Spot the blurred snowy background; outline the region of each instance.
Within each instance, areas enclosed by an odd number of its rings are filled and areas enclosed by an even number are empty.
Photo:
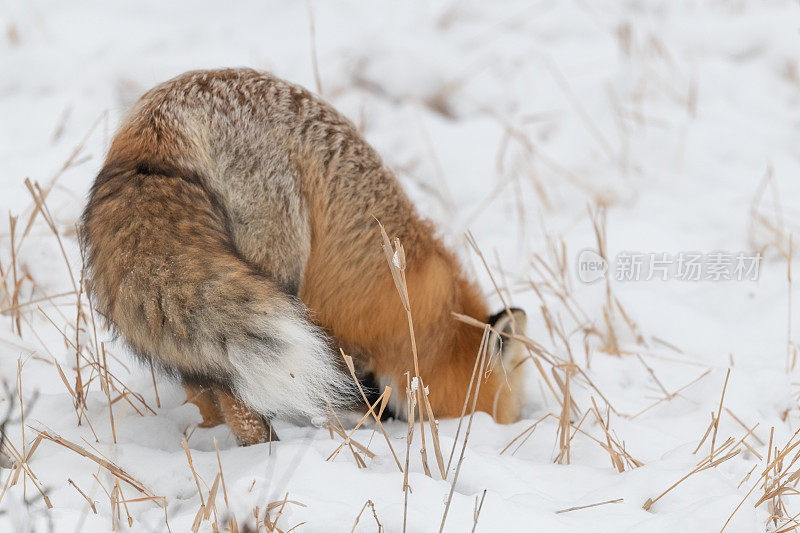
[[[77,297],[82,262],[74,236],[77,217],[119,119],[136,98],[153,85],[189,69],[234,66],[262,68],[321,93],[361,128],[416,202],[475,272],[496,308],[501,304],[480,257],[465,244],[464,231],[471,230],[505,299],[529,312],[529,335],[544,351],[527,365],[525,419],[510,426],[496,425],[487,414],[476,414],[446,519],[445,531],[512,531],[791,531],[798,522],[798,353],[800,310],[791,311],[790,257],[800,246],[800,92],[798,4],[793,1],[540,1],[332,2],[88,1],[6,0],[0,4],[0,298],[0,415],[6,418],[0,467],[0,530],[7,531],[210,530],[230,528],[233,516],[240,530],[350,531],[403,530],[439,531],[454,476],[424,475],[417,434],[411,450],[408,503],[404,505],[403,478],[383,437],[364,426],[352,437],[371,451],[330,456],[342,439],[326,430],[277,423],[281,443],[239,449],[225,426],[205,430],[179,386],[144,369],[98,323],[96,335],[85,296]],[[614,258],[622,254],[764,254],[756,281],[616,280]],[[581,249],[598,249],[599,232],[612,265],[608,283],[580,284],[576,263]],[[386,422],[393,449],[404,457],[407,424]],[[446,461],[456,436],[457,420],[442,420],[439,427]]]

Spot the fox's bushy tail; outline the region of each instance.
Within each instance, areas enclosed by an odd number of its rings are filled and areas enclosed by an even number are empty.
[[[228,387],[250,407],[266,417],[324,415],[328,403],[338,407],[348,402],[352,391],[350,380],[340,369],[325,333],[310,322],[304,305],[243,258],[233,244],[225,210],[200,177],[190,172],[151,168],[141,164],[120,167],[107,163],[95,182],[83,218],[82,235],[94,304],[139,355],[190,381],[208,382]]]

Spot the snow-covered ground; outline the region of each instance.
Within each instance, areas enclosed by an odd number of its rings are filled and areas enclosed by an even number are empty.
[[[144,89],[188,69],[244,65],[268,70],[315,90],[312,48],[316,50],[322,94],[361,126],[419,206],[475,272],[495,307],[502,307],[484,267],[462,236],[471,230],[506,300],[529,313],[529,337],[545,348],[541,373],[528,361],[524,420],[502,427],[480,412],[474,419],[445,523],[446,531],[470,531],[481,499],[476,531],[720,531],[739,532],[788,531],[799,508],[794,492],[800,412],[797,401],[799,310],[790,314],[789,235],[800,250],[800,76],[796,1],[568,1],[312,2],[313,40],[307,3],[140,0],[136,2],[9,0],[0,9],[0,212],[17,216],[13,262],[9,223],[1,222],[0,373],[7,383],[0,400],[0,416],[10,413],[4,450],[7,456],[31,455],[23,467],[6,457],[0,470],[0,531],[98,531],[124,529],[176,532],[190,530],[203,502],[214,501],[199,529],[225,528],[230,515],[239,525],[302,531],[350,531],[363,508],[356,531],[401,531],[406,508],[408,532],[439,530],[465,433],[462,427],[448,479],[423,473],[418,430],[411,447],[408,502],[404,507],[403,477],[383,437],[365,426],[352,437],[371,451],[362,469],[347,448],[328,461],[342,439],[326,430],[277,422],[281,443],[239,448],[227,428],[199,429],[200,415],[176,384],[157,376],[157,397],[151,374],[98,324],[97,339],[106,342],[107,367],[117,379],[107,398],[102,377],[82,359],[81,377],[88,392],[85,410],[74,408],[76,345],[88,360],[97,357],[91,315],[75,330],[80,263],[74,225],[120,116]],[[704,278],[739,254],[763,253],[757,280],[685,280],[676,270],[691,253],[704,254]],[[609,286],[578,281],[580,250],[598,248],[591,217],[604,204]],[[70,265],[69,271],[54,233],[40,213],[24,238],[34,203],[25,178],[46,202]],[[405,456],[406,423],[394,421],[383,424],[402,463]],[[669,281],[648,274],[650,254],[669,254]],[[456,436],[457,420],[441,420],[439,429],[446,462]],[[563,382],[569,372],[569,431],[559,439]],[[95,455],[93,459],[45,438],[33,447],[38,429]],[[626,280],[628,261],[644,260],[639,281]],[[716,462],[670,488],[710,457]],[[19,284],[19,332],[11,295]],[[198,478],[194,477],[181,441],[185,436]],[[215,438],[224,479],[210,496],[219,469]],[[114,477],[102,457],[123,470]],[[697,448],[718,413],[718,424]],[[761,504],[765,490],[781,489]],[[108,416],[111,397],[115,436]],[[53,506],[48,511],[37,484]],[[25,419],[20,420],[19,384]]]

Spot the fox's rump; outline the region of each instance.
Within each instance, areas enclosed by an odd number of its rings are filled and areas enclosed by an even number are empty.
[[[325,336],[308,321],[303,305],[238,253],[231,239],[226,213],[200,179],[191,175],[141,174],[142,167],[122,168],[109,161],[97,181],[84,214],[82,231],[95,304],[138,354],[189,380],[205,380],[232,390],[262,415],[320,415],[328,400],[336,405],[346,387],[333,361]]]

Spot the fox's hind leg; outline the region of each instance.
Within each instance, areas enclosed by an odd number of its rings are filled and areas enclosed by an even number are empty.
[[[198,427],[210,428],[225,423],[223,415],[219,408],[214,390],[210,388],[192,384],[184,383],[183,385],[186,395],[186,400],[198,407],[203,420]]]
[[[269,420],[249,408],[238,398],[234,396],[228,391],[219,388],[215,390],[217,401],[225,422],[237,438],[240,444],[244,446],[279,440]]]

